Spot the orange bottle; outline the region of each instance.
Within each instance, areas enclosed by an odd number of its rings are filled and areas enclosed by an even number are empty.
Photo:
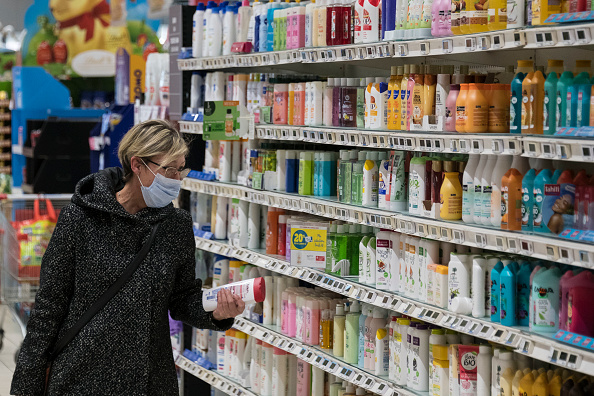
[[[488,131],[488,113],[489,105],[483,90],[484,84],[473,84],[469,84],[466,102],[466,114],[467,116],[465,128],[465,132],[470,133],[483,133]]]
[[[508,84],[491,84],[491,91],[488,99],[489,103],[488,131],[492,133],[510,133],[510,98],[511,86]]]
[[[530,72],[524,79],[522,82],[522,94],[521,117],[521,134],[532,134],[534,129],[534,120],[532,112],[534,98],[532,94],[532,79],[534,76],[534,72]]]
[[[501,229],[508,230],[520,231],[521,227],[522,213],[521,209],[522,197],[522,182],[523,176],[527,171],[528,166],[526,159],[520,156],[515,156],[510,169],[503,175],[501,182],[501,208],[502,214]]]
[[[531,101],[532,105],[531,107],[532,121],[534,125],[532,133],[535,134],[543,134],[543,119],[542,115],[544,110],[543,108],[545,95],[544,90],[545,77],[541,71],[537,70],[534,74],[531,80]]]
[[[456,101],[456,131],[461,133],[466,132],[467,114],[466,109],[469,84],[460,84],[460,91]]]

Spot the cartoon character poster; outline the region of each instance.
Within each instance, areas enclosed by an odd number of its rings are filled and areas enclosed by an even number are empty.
[[[115,72],[115,52],[121,46],[132,54],[147,56],[152,52],[161,52],[162,48],[156,33],[160,24],[160,19],[167,16],[171,0],[35,0],[34,4],[28,9],[25,18],[25,26],[28,32],[23,43],[23,66],[42,66],[53,75],[63,78],[78,76],[113,76]]]

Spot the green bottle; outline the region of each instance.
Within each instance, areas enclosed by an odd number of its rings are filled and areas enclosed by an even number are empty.
[[[366,160],[367,152],[365,151],[360,151],[358,154],[358,161],[353,165],[352,180],[352,184],[351,188],[352,196],[351,203],[355,205],[362,205],[362,199],[363,177],[364,165]]]
[[[556,129],[564,127],[569,127],[571,123],[571,98],[568,98],[568,92],[573,83],[573,73],[569,71],[565,71],[558,80],[557,85],[557,101],[557,109],[556,113],[557,121]]]
[[[299,176],[298,191],[299,195],[313,195],[313,166],[314,152],[300,152],[299,171]]]
[[[357,89],[356,113],[357,128],[364,128],[365,126],[364,122],[365,114],[365,91],[366,87],[365,83],[365,79],[361,79],[363,81]]]
[[[557,106],[556,102],[557,96],[557,84],[559,79],[556,72],[551,72],[547,77],[545,84],[545,94],[543,110],[543,135],[554,135],[556,131],[557,117]]]
[[[357,224],[350,224],[349,227],[348,243],[349,245],[350,269],[349,274],[343,274],[343,276],[358,276],[359,272],[359,244],[361,240],[361,226]]]
[[[336,246],[334,260],[334,269],[336,270],[329,272],[333,275],[340,276],[347,276],[350,272],[350,250],[349,241],[348,226],[342,224],[337,226],[336,239]]]
[[[331,224],[327,237],[326,263],[325,272],[329,274],[332,272],[331,270],[334,263],[334,257],[336,245],[336,240],[337,224]]]

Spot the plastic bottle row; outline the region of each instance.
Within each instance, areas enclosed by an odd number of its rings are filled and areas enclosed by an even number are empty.
[[[225,1],[219,4],[211,1],[206,5],[199,4],[193,16],[192,49],[194,58],[228,55],[233,52],[240,53],[276,51],[280,50],[377,42],[383,40],[402,40],[448,36],[522,27],[528,25],[542,25],[549,15],[571,11],[590,11],[590,6],[584,1],[573,0],[559,4],[544,0],[525,2],[521,0],[496,0],[468,3],[452,0],[356,0],[323,0],[308,2],[275,2],[261,3],[256,0],[251,7],[248,0],[242,3]]]
[[[361,283],[377,289],[389,291],[460,314],[482,318],[487,317],[506,326],[524,326],[541,333],[553,333],[560,329],[587,336],[594,336],[594,322],[585,311],[587,295],[594,290],[594,276],[591,272],[543,261],[528,261],[518,256],[494,254],[480,249],[401,234],[396,232],[374,230],[370,227],[336,222],[331,223],[313,216],[294,215],[271,207],[266,213],[266,226],[259,228],[255,223],[260,223],[261,207],[255,204],[248,204],[248,219],[243,220],[241,202],[229,205],[229,235],[232,243],[240,247],[263,248],[267,254],[281,256],[292,264],[314,267],[336,276],[353,277]],[[303,242],[298,237],[323,233],[325,237]],[[217,206],[225,205],[226,198],[214,197]],[[215,225],[222,220],[222,215],[214,219]],[[215,275],[215,288],[219,284]],[[236,268],[233,272],[237,278],[238,273]],[[262,228],[264,237],[261,244]],[[236,261],[234,269],[240,265]]]
[[[578,163],[502,155],[425,154],[399,151],[370,151],[348,150],[318,152],[283,149],[294,146],[282,143],[262,143],[258,150],[254,141],[208,141],[206,151],[205,171],[215,172],[221,182],[235,182],[252,187],[255,174],[265,175],[263,188],[307,196],[336,197],[338,202],[373,208],[385,209],[442,220],[461,220],[465,223],[496,227],[507,230],[569,235],[575,230],[594,231],[594,222],[590,213],[594,191],[594,179]],[[579,240],[592,241],[591,233],[582,233]]]
[[[594,117],[590,117],[591,109],[591,61],[576,61],[575,76],[571,71],[564,71],[563,60],[549,60],[547,69],[534,71],[534,61],[518,61],[517,73],[483,74],[470,74],[467,66],[461,66],[456,74],[453,66],[414,65],[392,66],[390,79],[368,77],[364,79],[348,78],[330,78],[326,81],[304,81],[304,76],[268,76],[264,74],[246,74],[226,75],[221,72],[207,74],[204,87],[206,100],[236,100],[254,115],[256,122],[281,125],[320,126],[384,130],[441,130],[453,132],[479,133],[490,132],[498,133],[553,134],[561,127],[574,127],[594,125]],[[197,76],[192,82],[192,93],[200,93],[201,78]],[[197,97],[192,95],[192,110],[200,105]],[[509,83],[494,83],[495,79]]]
[[[144,105],[156,105],[169,106],[169,90],[170,86],[169,61],[169,55],[165,53],[161,54],[157,53],[150,53],[146,59],[145,88],[145,96]],[[123,89],[116,91],[116,101],[119,103],[129,103],[130,97],[126,84],[115,84]]]
[[[484,343],[479,345],[473,337],[437,327],[365,304],[361,307],[357,301],[336,300],[337,295],[322,289],[290,286],[296,280],[279,276],[266,276],[267,271],[243,263],[241,268],[235,268],[235,272],[248,276],[255,271],[266,278],[268,295],[262,306],[246,310],[246,316],[304,344],[315,346],[332,355],[371,374],[387,378],[397,384],[418,391],[429,391],[431,395],[510,395],[521,388],[527,394],[540,395],[566,394],[559,392],[566,382],[569,389],[582,382],[579,388],[588,393],[591,379],[575,374],[569,383],[572,372],[546,370],[546,363],[531,361],[528,357]],[[216,355],[216,368],[222,374],[236,380],[261,395],[291,394],[291,389],[296,389],[296,395],[325,395],[331,392],[327,384],[325,389],[317,381],[322,382],[323,371],[299,360],[285,372],[285,359],[276,356],[293,356],[278,348],[234,330],[219,334],[206,330],[197,330],[194,336],[194,350],[204,355],[210,362]],[[214,271],[225,265],[225,258],[217,255]]]

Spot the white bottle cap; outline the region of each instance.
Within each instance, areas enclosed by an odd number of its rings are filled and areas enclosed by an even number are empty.
[[[347,230],[345,225],[341,224],[337,226],[337,231],[335,231],[339,234],[345,234]]]
[[[332,161],[333,159],[333,154],[335,153],[329,152],[324,152],[320,154],[320,160],[323,161]]]
[[[363,225],[361,227],[361,233],[363,234],[367,234],[371,232],[371,226]]]
[[[376,77],[375,79],[375,83],[383,83],[385,82],[385,78],[381,77]]]
[[[359,151],[358,154],[357,159],[358,157],[358,161],[363,161],[367,159],[367,152],[365,151]]]
[[[343,88],[344,87],[348,86],[348,78],[341,78],[340,84]]]
[[[354,300],[351,304],[350,309],[350,313],[359,313],[360,311],[360,306],[357,300]]]
[[[346,150],[341,150],[340,153],[340,160],[343,161],[348,161],[350,157],[349,156],[349,152]]]
[[[397,75],[398,66],[391,66],[391,75],[393,76]]]
[[[357,160],[358,158],[358,151],[356,150],[353,150],[349,151],[349,159],[352,160]]]
[[[345,312],[343,304],[336,304],[336,316],[344,316],[345,314]]]
[[[472,312],[472,299],[467,297],[456,297],[452,300],[451,307],[453,312],[456,313],[466,315],[470,315]]]
[[[358,79],[356,78],[348,78],[347,81],[347,86],[351,87],[355,87],[359,85],[358,83]]]
[[[479,354],[491,354],[491,346],[487,345],[480,345],[479,348]]]
[[[372,84],[375,82],[375,78],[373,77],[368,77],[366,78],[365,79],[365,86],[369,86],[367,85]]]

